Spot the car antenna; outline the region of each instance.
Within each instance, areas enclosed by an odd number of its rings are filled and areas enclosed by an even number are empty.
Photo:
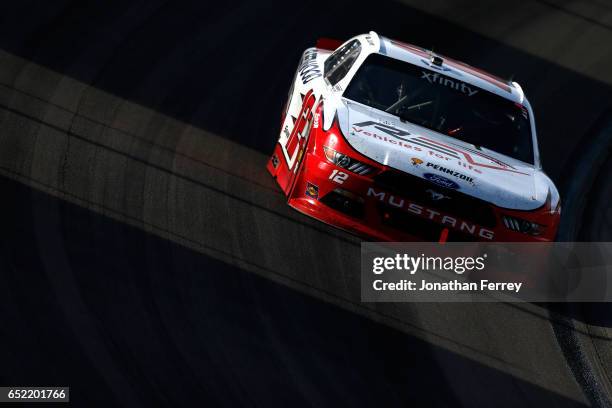
[[[431,49],[429,52],[429,59],[430,63],[438,67],[441,67],[443,63],[443,58],[435,54],[433,45]]]

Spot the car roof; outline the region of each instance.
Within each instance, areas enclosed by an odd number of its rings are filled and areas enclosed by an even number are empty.
[[[465,63],[433,52],[412,44],[395,40],[380,36],[374,32],[370,32],[367,36],[376,35],[379,39],[380,46],[374,52],[397,59],[432,70],[437,70],[442,74],[464,82],[472,84],[478,87],[520,104],[528,104],[522,89],[518,83],[505,80],[499,77],[480,69]],[[431,63],[431,56],[441,57],[443,61],[441,67]]]

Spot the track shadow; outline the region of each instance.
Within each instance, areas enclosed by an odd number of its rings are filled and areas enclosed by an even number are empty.
[[[575,402],[478,363],[373,322],[152,235],[0,177],[0,188],[6,198],[0,205],[0,215],[3,227],[0,254],[2,276],[0,311],[2,342],[0,380],[3,384],[50,384],[71,386],[71,401],[77,405],[184,406],[188,405],[329,406],[426,406],[485,405],[494,398],[500,406],[526,400],[538,405],[573,406]],[[456,396],[452,379],[441,377],[441,361],[457,378],[468,376],[481,385],[470,400]]]

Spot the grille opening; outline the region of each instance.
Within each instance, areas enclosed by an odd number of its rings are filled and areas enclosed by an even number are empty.
[[[437,242],[443,229],[448,228],[447,242],[469,242],[478,241],[475,236],[451,228],[447,225],[441,225],[417,216],[412,215],[400,209],[393,208],[388,206],[380,205],[379,210],[380,215],[383,224],[424,240],[425,241]]]
[[[337,189],[322,197],[320,201],[331,208],[344,213],[350,216],[358,218],[362,218],[364,214],[364,204],[363,199],[347,191]]]
[[[374,183],[383,189],[396,194],[407,199],[413,200],[428,207],[465,220],[473,222],[487,228],[493,228],[497,225],[497,220],[494,212],[489,203],[474,197],[465,194],[455,190],[449,189],[436,185],[418,177],[396,171],[386,171],[374,177]],[[434,200],[431,194],[428,190],[432,190],[445,196],[446,198]]]

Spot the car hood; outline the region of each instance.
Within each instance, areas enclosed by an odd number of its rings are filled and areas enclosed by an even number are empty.
[[[532,210],[544,205],[548,191],[547,186],[538,186],[539,180],[536,174],[542,172],[533,166],[486,149],[477,149],[472,145],[414,124],[400,121],[396,116],[343,99],[342,107],[338,111],[339,124],[348,142],[356,151],[381,164],[428,180],[442,189],[450,188],[505,208],[523,210]]]

